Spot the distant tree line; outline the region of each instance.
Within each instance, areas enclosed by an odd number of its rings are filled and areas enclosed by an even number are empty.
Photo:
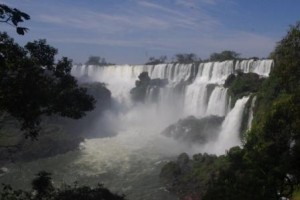
[[[167,56],[160,56],[159,58],[151,57],[149,59],[145,64],[148,65],[153,65],[165,63],[167,62]]]
[[[238,59],[240,54],[233,51],[232,51],[227,50],[223,51],[219,53],[212,53],[210,56],[209,60],[212,61],[218,61],[233,60]]]
[[[217,62],[215,61],[221,62],[227,60],[233,60],[252,59],[259,59],[258,57],[244,58],[240,57],[240,54],[234,51],[229,50],[225,50],[219,53],[212,53],[209,57],[208,59],[202,59],[195,54],[193,53],[181,53],[174,55],[169,61],[167,56],[153,57],[153,56],[149,58],[147,62],[144,64],[149,65],[153,65],[165,63],[181,63],[186,64],[190,63],[207,62]]]
[[[148,61],[146,61],[145,65],[154,65],[168,63],[178,63],[187,64],[191,63],[208,62],[220,62],[228,60],[236,60],[251,59],[255,59],[255,60],[259,59],[258,57],[242,58],[239,53],[229,50],[224,50],[224,51],[217,53],[215,52],[210,55],[208,59],[202,59],[194,53],[179,53],[168,59],[167,55],[163,55],[158,57],[153,56],[149,57]],[[105,58],[98,56],[90,56],[88,60],[85,64],[88,65],[95,65],[100,66],[115,65],[112,63],[107,62]]]
[[[107,62],[105,58],[97,56],[90,56],[88,60],[85,64],[86,65],[95,65],[100,66],[115,65],[112,63]]]

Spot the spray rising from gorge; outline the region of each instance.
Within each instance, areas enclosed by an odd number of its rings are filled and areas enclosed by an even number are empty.
[[[2,181],[12,184],[21,188],[29,183],[36,171],[42,168],[52,172],[55,184],[70,183],[77,181],[91,185],[101,182],[113,191],[124,193],[130,199],[176,199],[165,188],[159,178],[160,171],[165,164],[183,152],[192,155],[198,153],[224,154],[227,149],[237,145],[241,145],[241,130],[250,127],[253,114],[255,99],[250,93],[237,99],[232,98],[228,89],[225,85],[226,81],[232,74],[253,72],[262,77],[267,77],[273,66],[273,60],[246,60],[242,61],[231,61],[190,64],[128,65],[116,65],[100,67],[91,65],[73,66],[71,73],[82,83],[104,82],[110,91],[113,99],[111,107],[105,111],[96,110],[84,119],[76,121],[76,132],[83,131],[83,136],[93,132],[93,136],[81,143],[79,151],[74,151],[54,157],[25,163],[21,170],[15,166],[9,166],[9,172],[1,177]],[[134,88],[138,88],[140,75],[148,73],[150,81],[145,91],[143,101],[134,101],[132,97]]]
[[[199,119],[212,116],[224,117],[218,136],[214,141],[209,141],[209,145],[188,145],[186,148],[184,144],[176,144],[175,147],[182,146],[182,150],[191,154],[204,151],[210,153],[223,154],[228,149],[233,146],[241,144],[240,139],[240,130],[242,122],[244,108],[250,97],[245,97],[236,101],[233,105],[224,84],[229,75],[239,72],[247,73],[252,72],[264,77],[268,77],[273,65],[273,60],[244,60],[242,61],[237,61],[211,62],[195,64],[174,64],[142,65],[127,65],[100,67],[90,65],[74,66],[71,73],[81,81],[100,82],[106,83],[117,105],[118,112],[113,119],[121,130],[125,129],[130,133],[136,131],[140,132],[138,137],[133,134],[132,138],[128,135],[128,140],[139,146],[148,145],[147,141],[157,137],[161,139],[160,132],[169,125],[181,119],[192,115]],[[130,90],[135,86],[135,82],[142,72],[148,72],[151,79],[156,79],[167,80],[168,84],[164,87],[148,87],[144,103],[134,103],[130,97]],[[117,137],[123,137],[120,133]],[[171,148],[166,152],[172,151]]]

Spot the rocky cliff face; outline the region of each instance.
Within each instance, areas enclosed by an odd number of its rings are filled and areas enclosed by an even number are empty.
[[[222,123],[224,119],[224,117],[214,116],[210,116],[203,118],[199,119],[193,116],[188,117],[180,120],[176,123],[169,126],[161,133],[166,136],[171,137],[177,140],[190,143],[203,144],[207,143],[209,140],[213,140],[216,139],[221,128]]]

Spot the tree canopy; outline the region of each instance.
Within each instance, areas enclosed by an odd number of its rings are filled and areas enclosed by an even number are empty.
[[[21,126],[21,130],[25,131],[26,135],[35,138],[40,130],[40,124],[42,116],[58,115],[77,119],[84,116],[85,112],[93,109],[95,101],[93,97],[87,94],[86,89],[79,87],[76,80],[70,73],[72,65],[72,61],[65,57],[55,62],[56,49],[48,45],[45,39],[27,43],[24,47],[20,46],[11,38],[5,33],[0,33],[0,39],[1,43],[0,50],[0,111],[5,112],[9,114],[20,122]]]
[[[85,64],[88,65],[93,65],[102,66],[109,65],[113,65],[112,63],[108,63],[105,58],[104,58],[97,56],[90,56],[88,60]]]
[[[193,53],[185,53],[183,54],[176,54],[174,60],[174,62],[181,63],[186,63],[201,62],[201,59],[197,57],[197,55]]]
[[[239,58],[239,54],[233,51],[232,51],[227,50],[223,51],[219,53],[213,53],[210,55],[210,59],[208,60],[213,61],[221,61],[230,60],[234,60]]]
[[[151,57],[149,59],[145,64],[148,65],[154,65],[159,64],[166,63],[167,59],[167,56],[160,56],[159,58]]]

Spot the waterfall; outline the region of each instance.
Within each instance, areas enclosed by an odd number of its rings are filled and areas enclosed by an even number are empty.
[[[205,84],[192,84],[186,88],[186,91],[184,97],[185,97],[184,102],[184,112],[186,116],[191,115],[199,116],[203,116],[206,111],[206,107],[207,89],[207,85]]]
[[[248,98],[239,99],[233,108],[230,107],[230,97],[228,96],[227,89],[222,86],[229,75],[241,71],[245,73],[256,73],[264,77],[268,77],[273,65],[273,60],[251,60],[215,62],[210,62],[195,64],[183,64],[175,63],[152,65],[116,65],[103,67],[82,65],[73,67],[71,73],[81,81],[95,81],[104,82],[112,93],[113,98],[121,105],[125,106],[130,110],[129,114],[122,114],[123,120],[129,117],[133,117],[139,122],[130,122],[136,124],[146,121],[153,124],[158,127],[154,131],[158,132],[162,129],[178,120],[191,115],[201,118],[212,115],[225,117],[224,123],[218,140],[220,143],[218,153],[232,146],[240,144],[239,136],[239,129],[244,106]],[[135,82],[141,72],[148,72],[151,79],[168,79],[168,85],[162,88],[152,88],[147,91],[145,105],[136,105],[131,101],[130,94],[130,90],[135,87]],[[178,90],[177,85],[180,85],[182,89]]]
[[[245,97],[238,99],[233,107],[227,89],[222,86],[229,75],[241,71],[245,73],[256,73],[263,77],[268,77],[273,65],[273,60],[244,60],[239,61],[210,62],[195,64],[178,64],[174,63],[154,65],[115,65],[102,67],[90,65],[73,66],[71,72],[80,82],[104,82],[112,94],[114,100],[112,108],[98,115],[94,110],[93,117],[94,124],[85,125],[79,120],[75,122],[85,127],[82,129],[87,132],[94,130],[100,132],[98,137],[86,139],[81,145],[79,150],[53,157],[25,163],[23,168],[19,168],[19,165],[13,165],[7,174],[0,177],[1,181],[10,184],[15,181],[22,186],[27,185],[32,178],[41,168],[53,172],[53,179],[56,184],[71,184],[75,181],[95,185],[101,181],[104,185],[112,190],[125,194],[128,199],[138,200],[165,199],[176,199],[166,192],[159,178],[160,170],[168,160],[172,160],[184,151],[191,155],[197,153],[208,153],[223,154],[232,146],[241,145],[240,132],[244,110],[250,97]],[[209,124],[211,119],[218,119],[218,123],[212,123],[213,130],[205,125],[202,131],[209,136],[202,144],[187,143],[168,137],[160,133],[169,126],[184,118],[187,119],[202,120]],[[132,102],[130,95],[130,90],[135,87],[135,83],[141,72],[148,72],[150,78],[168,79],[168,84],[164,87],[150,87],[147,91],[145,102],[141,103]],[[108,136],[101,135],[102,126],[112,127],[114,134]],[[252,98],[249,120],[250,126],[253,114],[252,110],[256,99]],[[178,129],[185,132],[187,129]],[[192,115],[196,117],[187,117]]]
[[[269,76],[269,74],[274,64],[273,60],[268,59],[266,60],[254,60],[253,59],[249,60],[237,61],[236,65],[235,66],[235,70],[240,70],[245,73],[247,73],[252,72],[265,77]]]
[[[249,99],[249,97],[244,97],[241,99],[237,100],[234,107],[228,114],[223,122],[221,131],[217,140],[214,144],[214,147],[210,150],[209,151],[216,154],[220,154],[219,155],[224,153],[224,149],[227,150],[231,147],[241,145],[240,136],[239,137],[243,115],[244,109],[246,104]]]
[[[253,119],[254,111],[253,111],[254,109],[257,97],[255,95],[252,99],[251,104],[249,115],[248,123],[247,126],[247,130],[250,130],[251,128]]]
[[[213,91],[210,97],[209,102],[207,108],[206,114],[207,116],[210,115],[225,116],[226,114],[227,106],[228,104],[227,89],[226,89],[222,87],[216,87]]]

